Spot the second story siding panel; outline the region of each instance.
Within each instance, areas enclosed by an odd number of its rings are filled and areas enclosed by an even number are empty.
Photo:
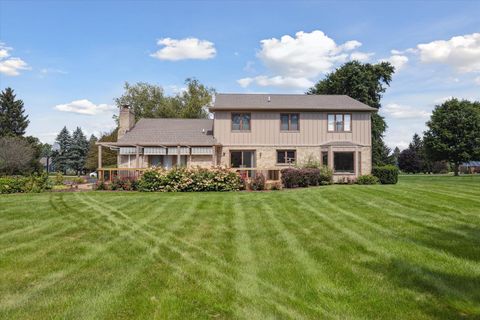
[[[258,145],[285,145],[298,146],[317,145],[332,141],[348,141],[363,145],[371,145],[371,137],[370,116],[370,112],[351,112],[352,116],[352,132],[327,132],[327,118],[328,112],[300,112],[300,131],[280,131],[280,112],[275,112],[251,111],[251,130],[248,132],[241,132],[232,131],[231,122],[231,111],[215,111],[214,135],[218,142],[224,145],[235,145],[244,146],[249,145],[253,146]]]

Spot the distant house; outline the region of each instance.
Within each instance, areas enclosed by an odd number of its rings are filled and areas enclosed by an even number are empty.
[[[460,165],[459,168],[460,172],[465,173],[469,173],[471,174],[476,173],[480,173],[480,161],[469,161],[471,162],[466,162]]]
[[[136,123],[132,112],[127,106],[120,109],[118,140],[112,143],[99,142],[99,172],[102,177],[105,171],[111,173],[112,169],[102,169],[101,158],[101,147],[107,147],[118,151],[118,168],[112,170],[120,171],[140,171],[153,166],[168,168],[175,166],[199,167],[223,166],[231,168],[250,177],[261,171],[271,181],[279,178],[279,170],[310,158],[332,168],[335,178],[354,177],[371,172],[371,113],[377,110],[345,95],[264,94],[217,94],[214,105],[209,109],[213,114],[213,119],[141,119]]]

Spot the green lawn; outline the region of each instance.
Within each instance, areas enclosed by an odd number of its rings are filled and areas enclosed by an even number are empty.
[[[19,319],[75,318],[86,319],[168,318],[173,319],[268,319],[274,318],[313,319],[480,319],[480,177],[455,177],[403,176],[397,186],[333,186],[275,192],[174,194],[124,193],[52,193],[0,196],[0,318]]]

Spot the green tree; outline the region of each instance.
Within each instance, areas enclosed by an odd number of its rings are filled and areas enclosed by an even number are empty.
[[[88,150],[86,159],[85,168],[89,171],[95,171],[98,165],[97,161],[98,159],[98,154],[97,156],[98,148],[96,144],[98,140],[98,138],[94,135],[92,134],[89,139],[88,142]]]
[[[77,176],[83,171],[85,167],[86,157],[88,152],[89,144],[83,132],[80,127],[77,127],[75,131],[73,132],[72,137],[69,155],[70,166],[74,171],[75,169]]]
[[[46,166],[47,174],[50,170],[51,158],[53,154],[53,148],[51,144],[45,143],[41,145],[41,157],[45,158],[46,160]]]
[[[211,102],[215,91],[211,88],[207,87],[199,82],[198,80],[189,78],[185,80],[186,90],[174,96],[166,96],[162,87],[155,85],[142,82],[132,85],[125,83],[123,96],[115,99],[115,103],[119,108],[124,105],[129,105],[133,111],[136,120],[143,118],[205,118],[209,115],[206,108]]]
[[[381,108],[381,102],[382,94],[386,91],[386,87],[390,85],[394,71],[394,67],[389,62],[383,62],[376,64],[363,64],[357,61],[353,61],[345,64],[333,72],[327,75],[325,79],[318,81],[306,94],[336,94],[347,95],[359,101],[377,109]],[[392,164],[392,157],[389,156],[390,150],[383,142],[384,133],[387,127],[384,118],[377,113],[372,113],[372,158],[373,165]]]
[[[72,138],[68,130],[65,126],[56,137],[56,143],[58,146],[58,150],[55,151],[53,157],[53,162],[57,171],[63,172],[65,175],[70,167],[71,162],[70,159],[70,153],[72,142]]]
[[[456,176],[459,174],[459,165],[464,162],[470,161],[480,157],[480,102],[472,102],[465,100],[460,100],[453,98],[435,107],[430,120],[427,123],[428,130],[424,133],[424,141],[427,154],[430,159],[439,161],[444,160],[451,162]]]
[[[0,137],[0,175],[26,174],[31,173],[30,167],[31,163],[34,159],[35,152],[30,143],[21,137],[11,136],[4,137]]]
[[[5,90],[0,93],[0,136],[23,136],[27,127],[29,123],[28,116],[24,114],[25,112],[24,108],[24,104],[22,100],[16,100],[16,95],[14,94],[14,90],[10,88],[6,88]]]
[[[398,166],[398,162],[399,156],[401,152],[398,146],[396,146],[392,154],[392,158],[395,165]]]
[[[93,171],[98,168],[98,147],[94,143],[90,143],[89,150],[87,155],[86,168]],[[113,150],[107,148],[103,148],[102,153],[102,167],[109,167],[117,165],[117,152]],[[103,133],[98,142],[116,142],[117,138],[118,128],[108,133]]]
[[[199,82],[197,79],[188,78],[185,82],[187,89],[179,94],[173,98],[179,102],[180,108],[178,113],[178,117],[183,118],[208,118],[208,112],[207,107],[211,104],[213,95],[215,94],[215,89],[207,87]]]

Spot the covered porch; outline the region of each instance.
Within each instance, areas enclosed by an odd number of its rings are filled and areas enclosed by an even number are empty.
[[[98,142],[98,179],[110,181],[117,177],[131,177],[136,178],[140,177],[145,170],[152,167],[157,167],[167,169],[180,166],[185,167],[203,167],[208,168],[217,165],[217,157],[216,146],[187,146],[183,145],[169,146],[127,145],[119,145],[114,143]],[[117,162],[116,166],[104,166],[102,159],[102,152],[104,148],[108,148],[117,152]]]

